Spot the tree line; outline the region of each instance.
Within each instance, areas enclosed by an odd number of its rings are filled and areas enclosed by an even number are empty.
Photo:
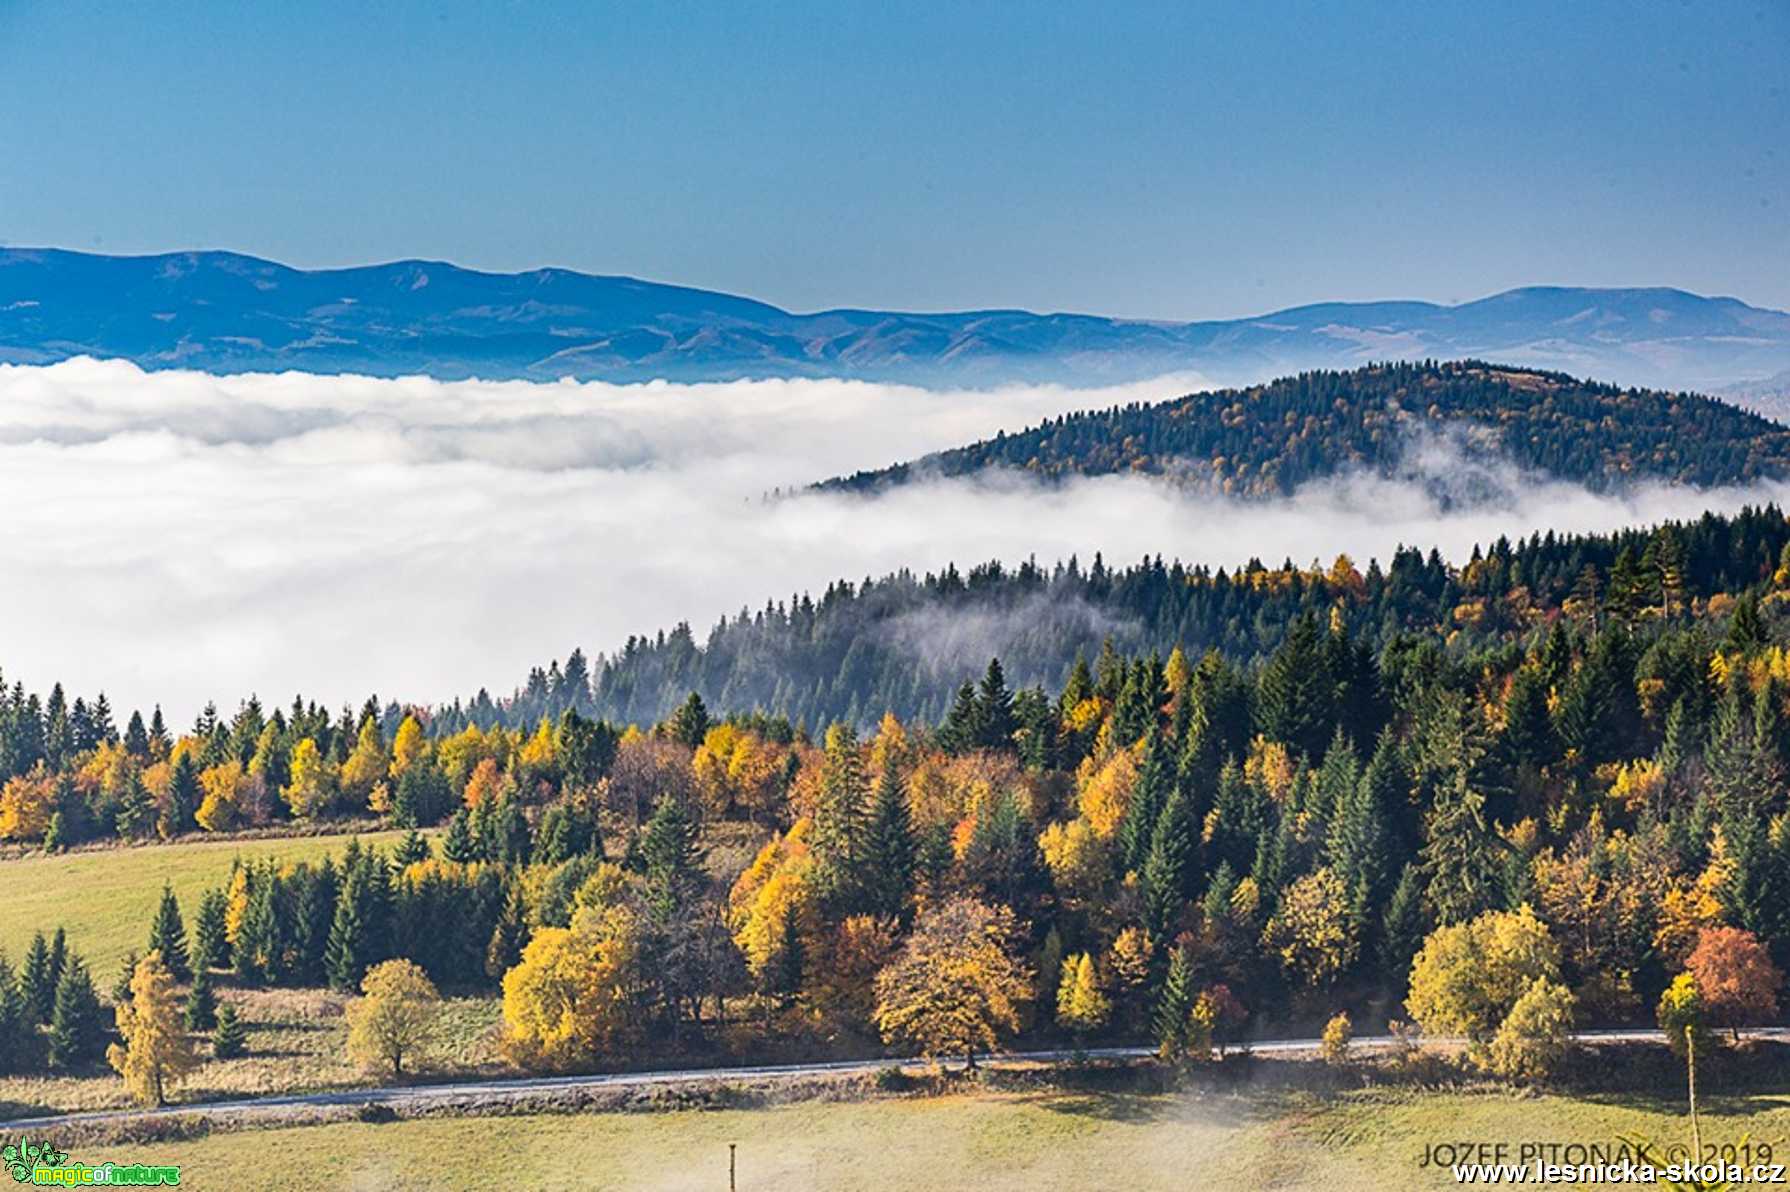
[[[1109,641],[1052,687],[1014,684],[999,657],[956,686],[937,719],[836,720],[821,734],[761,712],[719,716],[693,691],[662,719],[620,729],[569,706],[532,726],[430,730],[430,710],[366,707],[339,720],[310,708],[202,720],[174,741],[152,728],[38,760],[0,788],[0,831],[56,846],[97,824],[149,832],[369,814],[440,833],[312,865],[243,865],[198,903],[191,939],[170,894],[147,941],[173,979],[356,988],[376,965],[402,958],[440,987],[501,989],[511,1053],[526,1067],[572,1067],[711,1043],[727,1031],[858,1033],[927,1052],[973,1053],[1014,1034],[1155,1039],[1171,1054],[1198,1053],[1269,1024],[1321,1021],[1341,1006],[1467,1035],[1485,1066],[1517,1074],[1545,1069],[1568,1024],[1637,1022],[1695,1005],[1702,1021],[1734,1025],[1770,1017],[1790,950],[1790,658],[1783,518],[1765,510],[1647,532],[1496,547],[1436,576],[1451,603],[1445,624],[1403,622],[1410,571],[1247,572],[1291,617],[1272,649],[1249,663],[1209,650],[1128,651]]]

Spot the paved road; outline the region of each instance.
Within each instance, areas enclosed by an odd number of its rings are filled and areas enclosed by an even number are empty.
[[[871,1073],[895,1062],[887,1058],[750,1067],[731,1067],[507,1079],[348,1090],[177,1105],[155,1110],[110,1110],[20,1119],[0,1123],[0,1133],[77,1123],[116,1120],[142,1120],[181,1115],[252,1115],[296,1108],[354,1105],[376,1102],[397,1106],[416,1105],[464,1098],[503,1099],[556,1091],[661,1086],[717,1080],[748,1080],[772,1077]],[[1583,1042],[1659,1042],[1664,1036],[1657,1030],[1609,1030],[1581,1032],[1574,1037]],[[999,1053],[982,1061],[994,1065],[1062,1061],[1072,1058],[1072,1051],[1056,1050]],[[1252,1041],[1248,1049],[1257,1055],[1316,1051],[1318,1039]],[[1090,1048],[1085,1054],[1096,1059],[1137,1059],[1153,1053],[1146,1047]],[[1371,1049],[1393,1045],[1392,1036],[1372,1036],[1353,1039],[1353,1047]],[[1778,1027],[1742,1032],[1748,1036],[1790,1040],[1790,1028]]]

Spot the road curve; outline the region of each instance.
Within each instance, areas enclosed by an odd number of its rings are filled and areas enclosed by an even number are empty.
[[[895,1058],[883,1058],[746,1067],[723,1067],[601,1074],[510,1078],[435,1084],[366,1088],[191,1103],[148,1110],[104,1110],[0,1121],[0,1132],[107,1121],[151,1120],[176,1116],[253,1115],[290,1109],[383,1103],[395,1107],[466,1098],[513,1098],[554,1091],[662,1086],[718,1080],[746,1080],[792,1076],[870,1073],[896,1062]],[[1573,1037],[1580,1042],[1660,1042],[1664,1036],[1657,1030],[1624,1029],[1579,1032]],[[1066,1049],[998,1053],[983,1060],[990,1065],[1065,1061],[1076,1054]],[[1255,1054],[1280,1054],[1316,1051],[1321,1041],[1309,1038],[1249,1042],[1247,1050]],[[1152,1047],[1094,1047],[1081,1054],[1094,1059],[1137,1059],[1153,1054]],[[1370,1036],[1353,1039],[1351,1046],[1370,1049],[1392,1046],[1392,1036]],[[1742,1032],[1750,1037],[1790,1040],[1790,1028],[1776,1027]]]

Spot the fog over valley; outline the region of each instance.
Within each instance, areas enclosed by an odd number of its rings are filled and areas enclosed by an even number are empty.
[[[518,683],[529,667],[580,646],[593,655],[687,619],[701,642],[713,619],[847,578],[999,559],[1130,561],[1151,554],[1219,565],[1388,555],[1400,543],[1439,547],[1454,559],[1501,534],[1602,530],[1783,499],[1782,484],[1704,491],[1644,486],[1617,497],[1465,463],[1446,439],[1416,445],[1403,476],[1334,476],[1277,502],[1239,502],[1132,475],[1076,480],[1045,488],[1014,474],[915,483],[872,498],[800,491],[811,481],[920,455],[1075,410],[1172,397],[1201,386],[1189,376],[1102,390],[1031,387],[957,393],[828,380],[636,385],[449,382],[283,374],[221,377],[81,359],[46,367],[0,367],[0,549],[7,561],[0,613],[9,629],[4,675],[38,691],[59,680],[74,694],[105,690],[116,709],[161,704],[181,724],[208,698],[228,707],[250,692],[284,704],[296,691],[337,705],[368,696],[429,703]],[[1448,500],[1464,479],[1475,501]],[[959,635],[966,656],[980,635]],[[965,656],[966,674],[987,661]]]

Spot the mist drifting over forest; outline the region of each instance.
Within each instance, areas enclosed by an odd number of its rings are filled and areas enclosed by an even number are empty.
[[[1399,476],[1337,475],[1277,501],[1236,501],[1130,475],[1041,486],[1013,474],[923,482],[869,498],[800,491],[813,480],[905,459],[1074,410],[1168,398],[1201,386],[1188,376],[1095,391],[1036,386],[957,392],[825,380],[626,385],[144,372],[129,364],[81,359],[43,368],[0,367],[0,545],[8,561],[0,614],[14,629],[5,675],[40,690],[59,680],[73,692],[105,690],[119,708],[163,702],[172,717],[187,718],[206,700],[381,697],[426,703],[518,681],[527,666],[580,645],[592,655],[686,619],[700,636],[716,617],[845,579],[988,560],[1169,557],[1215,565],[1389,555],[1402,542],[1462,557],[1475,543],[1536,530],[1594,531],[1783,499],[1781,484],[1701,491],[1646,485],[1612,497],[1463,460],[1446,438],[1416,444]],[[968,627],[913,643],[929,656],[987,636]],[[1476,499],[1449,499],[1463,479]]]

